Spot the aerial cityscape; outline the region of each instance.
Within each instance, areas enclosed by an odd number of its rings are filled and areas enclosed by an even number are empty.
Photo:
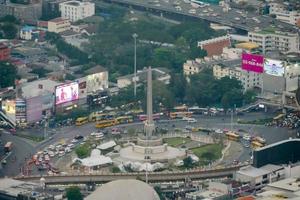
[[[285,199],[300,200],[300,0],[294,0],[0,0],[0,200],[222,200],[278,200]]]

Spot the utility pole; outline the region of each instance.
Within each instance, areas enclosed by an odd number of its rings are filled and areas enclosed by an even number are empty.
[[[133,82],[134,80],[134,97],[136,97],[136,80],[137,82],[136,77],[136,39],[138,36],[135,32],[132,36],[134,39],[134,77]]]

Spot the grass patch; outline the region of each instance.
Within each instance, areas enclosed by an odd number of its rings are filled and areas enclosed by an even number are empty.
[[[163,141],[163,142],[168,144],[168,145],[173,147],[177,147],[183,144],[185,144],[191,141],[191,139],[187,138],[177,137],[173,137],[175,138],[165,138]]]
[[[15,134],[19,137],[20,137],[31,140],[35,142],[40,142],[44,140],[44,137],[37,136],[33,136],[24,134]]]
[[[207,145],[191,149],[190,149],[198,158],[199,156],[200,162],[201,160],[206,161],[211,161],[219,159],[222,155],[222,151],[223,147],[221,144],[210,144],[212,145]]]
[[[273,118],[266,118],[264,119],[259,119],[250,121],[238,120],[237,122],[240,124],[250,124],[259,125],[263,125],[267,123],[269,123],[273,121]]]

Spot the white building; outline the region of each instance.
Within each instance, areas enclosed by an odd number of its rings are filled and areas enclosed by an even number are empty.
[[[59,33],[62,32],[69,30],[70,30],[71,25],[69,20],[61,18],[56,18],[54,19],[53,19],[49,21],[48,22],[48,31],[51,32]]]
[[[259,30],[251,32],[248,33],[248,38],[249,42],[253,42],[259,45],[259,46],[264,54],[267,52],[274,50],[278,50],[285,53],[290,52],[299,52],[299,34],[297,33],[285,32],[277,31],[269,29],[264,29],[266,30]]]
[[[290,11],[288,10],[286,5],[274,2],[269,4],[270,8],[270,15],[275,15],[278,20],[291,24],[295,25],[299,22],[300,18],[300,13],[297,11]]]
[[[67,1],[59,4],[59,9],[61,13],[61,17],[65,19],[69,19],[72,22],[79,21],[77,20],[83,19],[87,17],[93,16],[95,13],[95,4],[90,2],[71,1]]]
[[[261,88],[262,82],[262,74],[244,70],[241,67],[241,61],[242,60],[238,59],[237,60],[227,61],[222,63],[215,64],[213,67],[213,74],[215,78],[219,79],[227,76],[231,78],[233,77],[241,81],[245,91],[249,89],[257,88]]]

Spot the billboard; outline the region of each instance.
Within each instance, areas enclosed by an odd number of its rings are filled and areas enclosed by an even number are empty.
[[[275,60],[269,59],[265,59],[264,64],[264,69],[265,73],[270,75],[277,76],[283,76],[284,74],[284,62],[282,61]]]
[[[77,100],[78,100],[78,89],[79,91],[78,83],[76,82],[71,82],[73,83],[64,84],[56,87],[55,90],[55,103],[56,105],[72,101]]]
[[[242,69],[249,71],[255,72],[258,73],[263,73],[264,65],[264,57],[260,55],[249,54],[247,53],[243,53],[242,56]]]

